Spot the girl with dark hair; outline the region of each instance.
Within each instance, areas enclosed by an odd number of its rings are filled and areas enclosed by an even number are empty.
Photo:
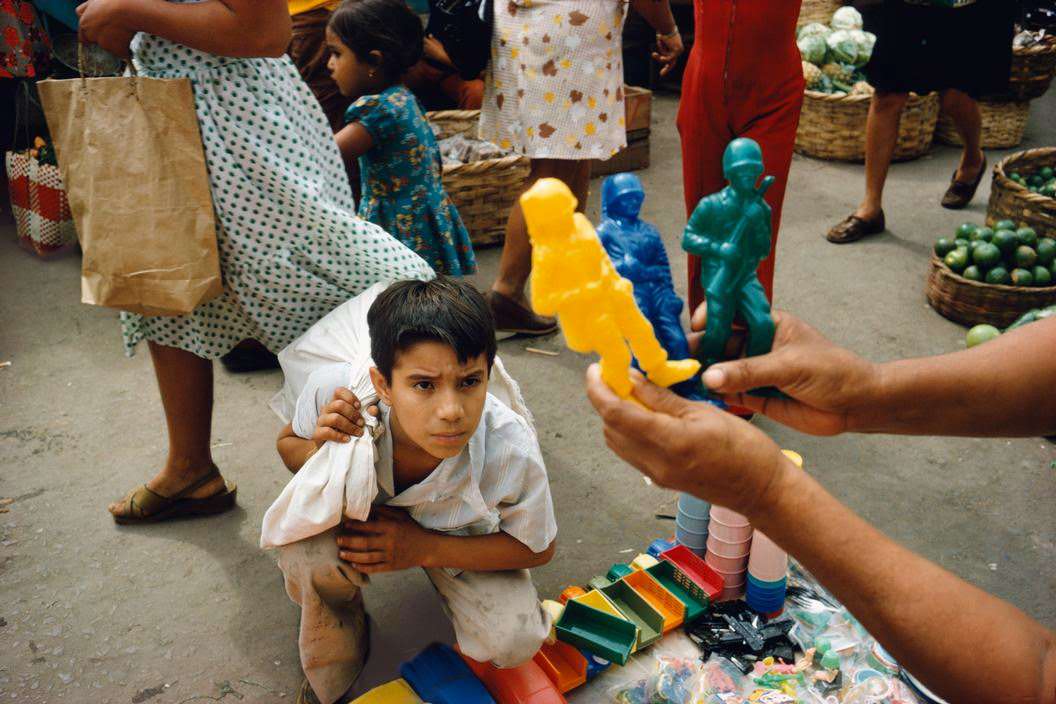
[[[356,99],[345,114],[346,126],[335,135],[344,159],[358,158],[361,176],[360,216],[384,228],[431,264],[437,272],[461,276],[475,272],[475,260],[469,235],[457,211],[441,185],[441,159],[435,137],[412,93],[401,83],[404,74],[421,59],[424,36],[420,20],[403,0],[345,0],[332,16],[327,31],[327,44],[331,52],[329,69],[343,95]]]

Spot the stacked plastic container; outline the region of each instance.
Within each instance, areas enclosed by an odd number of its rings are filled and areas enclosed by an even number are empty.
[[[756,529],[752,540],[748,568],[746,595],[746,601],[753,610],[765,614],[774,614],[783,610],[787,587],[788,554],[761,532]],[[803,462],[801,456],[791,450],[783,450],[784,454],[802,469]]]
[[[719,601],[739,598],[744,592],[753,532],[751,525],[746,517],[731,510],[720,506],[712,506],[710,512],[709,534],[706,543],[705,562],[723,577],[725,586]]]
[[[699,556],[704,556],[709,533],[710,511],[711,507],[709,503],[689,494],[683,493],[679,495],[676,523],[676,539],[679,544],[683,545]]]

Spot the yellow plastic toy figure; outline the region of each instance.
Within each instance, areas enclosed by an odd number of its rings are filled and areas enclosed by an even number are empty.
[[[617,273],[590,222],[580,213],[574,212],[578,201],[560,179],[544,178],[536,182],[520,199],[533,249],[532,263],[531,302],[536,314],[557,316],[570,349],[582,353],[597,352],[601,358],[602,379],[621,398],[631,399],[632,384],[628,372],[634,355],[651,382],[665,387],[690,379],[700,371],[700,363],[694,359],[669,361],[667,353],[657,340],[652,326],[635,304],[632,284]]]

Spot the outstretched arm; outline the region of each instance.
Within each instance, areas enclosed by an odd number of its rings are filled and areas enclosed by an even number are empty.
[[[684,491],[740,512],[811,571],[902,665],[949,702],[1056,704],[1056,635],[1012,606],[984,592],[890,540],[844,506],[783,455],[775,443],[760,430],[741,419],[703,403],[692,403],[637,377],[634,394],[646,407],[617,398],[602,380],[596,364],[588,374],[588,395],[605,424],[606,443],[620,456],[665,487]],[[985,654],[965,657],[965,645],[985,644]]]
[[[285,52],[291,37],[291,22],[286,0],[205,0],[201,2],[180,4],[161,0],[89,0],[76,8],[80,19],[80,33],[83,40],[98,44],[112,53],[126,58],[129,54],[129,44],[135,33],[141,31],[160,36],[182,45],[217,55],[239,57],[279,57]]]
[[[776,334],[772,353],[713,365],[702,377],[706,385],[732,403],[747,407],[804,432],[819,435],[831,435],[849,431],[925,435],[1013,437],[1047,435],[1056,432],[1056,318],[1043,320],[1014,330],[974,348],[943,355],[875,364],[831,343],[810,326],[786,312],[775,312]],[[762,399],[747,395],[746,390],[775,385],[787,395],[788,399]],[[693,329],[703,329],[706,318],[705,305],[694,314]]]

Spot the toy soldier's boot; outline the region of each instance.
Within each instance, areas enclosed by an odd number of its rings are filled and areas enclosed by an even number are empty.
[[[669,360],[646,371],[647,378],[655,384],[666,387],[691,379],[700,372],[700,363],[694,359],[686,359],[673,361]]]

